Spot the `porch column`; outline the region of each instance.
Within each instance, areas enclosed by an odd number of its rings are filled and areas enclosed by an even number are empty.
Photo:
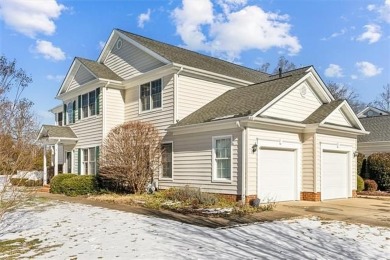
[[[54,163],[54,176],[57,176],[58,174],[58,142],[57,142],[54,147],[54,151],[55,155],[54,153],[55,158]]]
[[[46,146],[45,144],[43,147],[44,158],[43,159],[43,185],[47,185],[47,158],[46,151],[47,153]]]

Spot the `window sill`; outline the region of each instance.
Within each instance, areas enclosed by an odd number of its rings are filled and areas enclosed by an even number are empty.
[[[230,179],[221,179],[213,178],[212,181],[212,183],[227,183],[231,184],[232,182],[232,180]]]
[[[173,182],[173,180],[174,182],[173,177],[172,178],[166,177],[159,177],[159,181],[168,181]]]
[[[151,113],[158,112],[163,110],[162,106],[161,108],[157,108],[149,110],[141,111],[140,109],[139,114],[139,115]]]

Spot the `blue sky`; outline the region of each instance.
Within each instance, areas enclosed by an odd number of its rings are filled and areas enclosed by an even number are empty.
[[[282,55],[299,66],[314,65],[324,81],[346,84],[356,90],[363,102],[373,101],[380,93],[383,85],[390,83],[390,0],[324,0],[320,1],[300,0],[195,0],[174,0],[170,1],[154,0],[100,0],[96,1],[88,0],[79,1],[63,0],[2,0],[0,4],[0,53],[11,59],[16,59],[19,67],[25,69],[32,77],[34,81],[25,92],[25,96],[31,99],[35,104],[35,109],[41,123],[53,123],[53,116],[47,111],[60,103],[54,98],[75,56],[96,60],[105,42],[114,28],[118,28],[234,62],[253,68],[258,68],[263,62],[271,62],[271,68],[275,67],[278,57]]]

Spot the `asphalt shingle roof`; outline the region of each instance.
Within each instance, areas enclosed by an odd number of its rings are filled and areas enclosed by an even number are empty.
[[[321,123],[324,119],[338,107],[344,100],[334,100],[336,101],[332,101],[329,103],[321,105],[318,109],[313,112],[309,117],[305,119],[302,123],[307,124]]]
[[[77,61],[78,60],[86,67],[96,76],[99,78],[107,79],[111,80],[122,81],[123,79],[111,70],[105,65],[92,60],[89,60],[84,58],[76,57]]]
[[[214,120],[252,115],[262,108],[290,87],[305,75],[307,68],[289,72],[286,77],[283,73],[281,78],[277,77],[272,77],[268,80],[260,83],[234,89],[228,91],[186,117],[178,122],[175,126],[181,126],[208,122]]]
[[[46,125],[42,125],[43,131],[42,129],[42,134],[46,136],[44,137],[55,138],[77,138],[76,134],[73,131],[70,127],[66,126],[60,126]],[[39,136],[42,137],[44,136]]]
[[[358,142],[371,142],[386,141],[390,141],[390,115],[383,115],[381,116],[376,116],[372,117],[360,118],[359,119],[365,130],[370,132],[370,134],[361,136],[358,136]]]
[[[128,32],[119,29],[115,29],[118,31],[147,48],[151,50],[166,59],[172,62],[196,68],[212,72],[255,83],[262,81],[268,78],[268,74],[232,63],[208,56],[204,55],[182,48],[148,38]]]

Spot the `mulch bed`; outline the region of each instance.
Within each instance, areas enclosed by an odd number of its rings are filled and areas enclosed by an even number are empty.
[[[361,192],[357,192],[357,195],[376,196],[389,196],[390,198],[390,192],[382,191],[363,191]]]

